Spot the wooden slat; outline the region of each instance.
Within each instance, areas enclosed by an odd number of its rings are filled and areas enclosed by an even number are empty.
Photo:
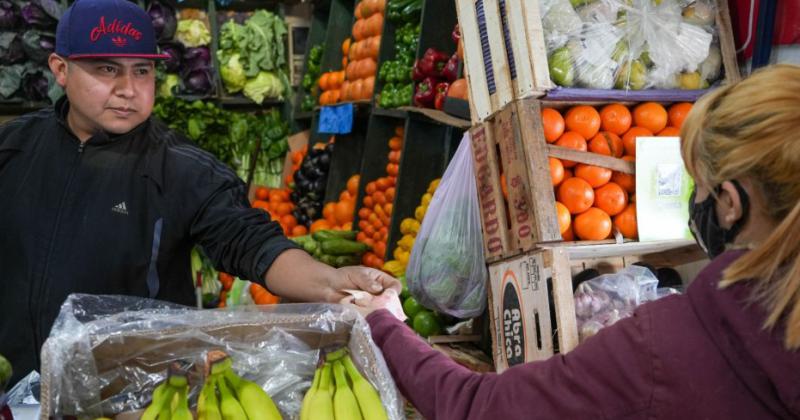
[[[538,100],[533,99],[518,101],[515,105],[518,117],[518,123],[516,127],[515,137],[519,138],[524,152],[524,159],[531,188],[531,210],[534,222],[533,236],[534,242],[543,242],[561,240],[561,235],[556,213],[555,197],[553,191],[548,158],[541,118],[541,111]]]
[[[469,93],[472,121],[476,123],[488,118],[492,111],[492,105],[488,89],[487,76],[483,61],[483,55],[480,49],[481,45],[476,14],[473,0],[456,0],[456,7],[464,49],[464,59],[467,79],[470,91]]]
[[[512,249],[521,250],[531,250],[535,244],[534,231],[537,223],[532,212],[531,190],[534,186],[530,185],[521,136],[515,128],[520,126],[514,107],[507,107],[495,116],[492,125],[500,150],[500,159],[505,177],[508,194],[508,204],[510,228],[511,232],[509,245]]]
[[[727,0],[719,0],[716,2],[717,10],[716,23],[720,41],[720,51],[722,58],[723,67],[725,72],[725,80],[727,84],[735,83],[741,80],[738,64],[729,9]]]
[[[635,163],[612,157],[589,152],[585,152],[551,144],[547,144],[547,151],[549,156],[561,159],[570,160],[578,162],[608,168],[620,172],[631,174],[635,174]]]
[[[481,221],[483,229],[485,256],[488,260],[504,256],[509,249],[508,227],[503,196],[501,191],[498,171],[499,167],[492,130],[486,125],[479,125],[470,130],[475,169],[476,183],[481,210]]]
[[[536,96],[553,88],[553,84],[550,78],[547,53],[544,40],[544,31],[542,25],[542,18],[539,7],[539,1],[515,0],[506,0],[512,3],[512,8],[516,14],[519,9],[513,6],[518,3],[521,5],[522,11],[521,15],[525,24],[525,37],[529,54],[530,65],[533,73],[534,87],[530,94]]]
[[[545,265],[552,267],[552,277],[551,290],[554,305],[558,338],[558,345],[559,353],[565,353],[575,348],[579,342],[572,287],[572,280],[568,257],[565,251],[561,249],[555,249],[545,253]]]

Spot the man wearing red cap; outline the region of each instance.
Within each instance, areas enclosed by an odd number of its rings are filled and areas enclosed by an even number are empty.
[[[190,271],[190,250],[197,243],[222,271],[265,284],[274,293],[290,300],[339,302],[345,289],[360,289],[379,294],[385,288],[401,289],[398,281],[378,271],[362,267],[333,268],[315,261],[282,235],[279,225],[268,220],[261,210],[249,208],[244,184],[230,169],[151,116],[155,93],[155,60],[168,57],[158,53],[152,24],[146,13],[132,2],[121,0],[78,0],[62,15],[57,28],[55,53],[49,58],[49,66],[66,95],[52,108],[26,115],[0,127],[0,285],[0,352],[11,360],[18,379],[39,365],[39,351],[65,298],[71,293],[128,294],[190,304],[195,299]]]

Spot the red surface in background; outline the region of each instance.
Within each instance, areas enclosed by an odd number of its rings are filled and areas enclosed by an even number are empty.
[[[800,44],[800,0],[777,0],[773,45]],[[747,37],[748,32],[747,28],[750,8],[750,0],[730,0],[729,5],[737,50],[741,48]],[[755,0],[753,24],[751,40],[742,55],[746,59],[750,57],[757,37],[755,32],[758,19],[759,0]]]

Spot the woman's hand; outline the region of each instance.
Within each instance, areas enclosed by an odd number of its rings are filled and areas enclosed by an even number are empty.
[[[339,302],[358,311],[365,317],[377,310],[386,309],[402,322],[408,318],[404,314],[397,290],[389,288],[379,295],[373,295],[365,292],[354,290],[348,291],[351,295],[344,298]]]

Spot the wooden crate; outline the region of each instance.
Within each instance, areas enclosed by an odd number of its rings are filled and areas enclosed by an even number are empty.
[[[499,0],[492,2],[481,0],[456,0],[462,34],[465,44],[464,51],[470,89],[473,122],[481,122],[490,118],[512,100],[543,96],[555,87],[549,76],[548,60],[539,2],[522,0]],[[650,89],[637,91],[570,88],[558,93],[564,98],[581,99],[593,98],[619,100],[624,99],[645,101],[660,98],[667,92],[681,100],[694,101],[708,90],[697,90],[685,91]],[[728,6],[725,0],[717,0],[716,24],[725,82],[730,83],[740,80]]]
[[[568,255],[562,248],[533,251],[489,266],[490,288],[490,310],[493,357],[496,371],[499,373],[512,366],[528,362],[547,359],[557,352],[566,353],[579,344]]]
[[[464,57],[467,80],[470,87],[470,105],[473,122],[484,121],[511,102],[513,97],[510,67],[505,51],[504,33],[502,27],[499,2],[482,0],[456,0],[456,6],[464,50]]]
[[[482,211],[481,218],[483,224],[485,251],[488,263],[510,257],[535,248],[542,243],[562,242],[555,210],[555,199],[549,171],[548,156],[609,168],[615,171],[633,174],[635,170],[634,163],[612,157],[574,150],[546,143],[540,117],[542,107],[551,107],[561,110],[580,104],[599,104],[583,102],[550,102],[529,98],[522,100],[517,100],[487,121],[472,128],[471,132],[477,184]],[[508,199],[504,199],[500,183],[501,172],[506,176]],[[615,242],[622,242],[622,238],[607,241],[582,241],[568,244],[591,244]]]
[[[489,265],[490,286],[489,291],[489,310],[494,364],[498,373],[517,364],[547,359],[557,353],[565,353],[576,347],[579,343],[574,303],[572,276],[586,269],[596,269],[602,274],[614,273],[637,262],[643,262],[658,267],[673,267],[681,271],[681,267],[687,267],[697,262],[708,262],[707,255],[692,241],[675,240],[658,243],[632,243],[619,245],[559,246],[541,248]]]

